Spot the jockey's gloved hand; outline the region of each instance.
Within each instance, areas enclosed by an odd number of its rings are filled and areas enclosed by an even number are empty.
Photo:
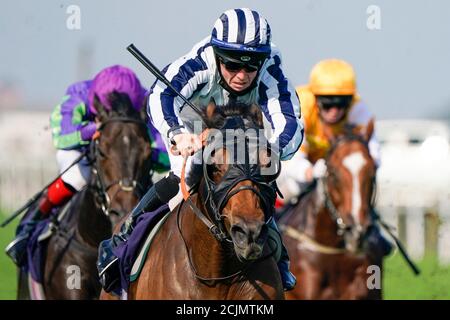
[[[327,171],[326,163],[324,159],[318,159],[315,163],[312,170],[313,176],[314,178],[319,179],[325,176],[325,175]]]
[[[187,133],[182,133],[175,135],[172,139],[176,149],[172,150],[177,154],[179,154],[184,157],[185,156],[190,156],[194,154],[194,153],[202,148],[202,142],[199,136],[195,134]]]

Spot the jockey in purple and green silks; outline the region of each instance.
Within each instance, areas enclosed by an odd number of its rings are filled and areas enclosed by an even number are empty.
[[[108,98],[109,94],[115,91],[121,93],[127,94],[136,110],[140,110],[144,105],[144,100],[147,94],[134,72],[126,67],[116,65],[104,69],[96,75],[94,79],[75,83],[69,86],[60,104],[56,106],[51,115],[50,122],[52,128],[53,142],[57,151],[56,156],[60,172],[66,170],[82,153],[90,143],[98,125],[95,120],[96,111],[93,105],[94,97],[98,98],[107,109],[111,108]],[[46,194],[40,201],[38,211],[30,224],[23,227],[19,232],[15,239],[7,248],[7,252],[16,264],[20,265],[23,260],[27,240],[37,221],[43,217],[47,216],[54,207],[63,205],[78,191],[82,189],[88,182],[91,170],[90,163],[85,157],[73,166],[51,185],[49,186]],[[148,130],[151,141],[152,170],[158,172],[168,171],[170,167],[169,159],[163,142],[158,132],[148,120]]]
[[[92,81],[88,80],[73,84],[67,89],[66,94],[62,99],[61,103],[57,105],[52,114],[50,120],[52,129],[53,141],[55,148],[64,150],[77,149],[90,143],[91,139],[97,128],[94,118],[95,115],[90,112],[88,106],[88,100],[89,90],[92,86]]]
[[[76,150],[88,145],[97,128],[95,121],[95,108],[86,107],[93,104],[93,96],[91,88],[93,85],[93,80],[88,80],[72,84],[67,90],[60,104],[56,106],[51,116],[51,123],[54,147],[60,150]],[[159,133],[148,120],[149,135],[151,140],[152,154],[152,169],[157,172],[161,172],[168,171],[170,167],[169,158],[164,143],[161,138]],[[134,100],[133,105],[142,103],[144,97],[148,94],[144,88],[142,88],[142,94]],[[100,100],[104,103],[107,103],[106,97]]]

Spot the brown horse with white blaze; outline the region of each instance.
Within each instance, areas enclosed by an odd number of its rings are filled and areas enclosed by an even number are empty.
[[[155,237],[139,278],[129,286],[128,299],[282,299],[284,295],[281,280],[273,250],[268,244],[271,236],[267,223],[272,215],[276,189],[272,186],[276,176],[269,177],[261,175],[261,167],[268,166],[268,154],[255,147],[254,141],[244,138],[245,134],[236,136],[236,141],[217,146],[212,141],[218,141],[222,139],[210,139],[214,135],[210,130],[208,142],[203,150],[203,163],[193,169],[192,177],[199,173],[195,179],[197,192],[189,196],[173,210]],[[216,133],[228,129],[232,129],[262,127],[262,120],[259,107],[239,104],[233,106],[217,107],[212,101],[206,109],[205,121],[209,128],[217,128]],[[245,148],[245,163],[235,163],[232,149],[241,142]],[[250,158],[259,160],[250,164]]]
[[[374,203],[376,166],[369,152],[368,142],[373,132],[373,121],[366,129],[365,134],[359,135],[348,129],[343,136],[334,137],[328,132],[331,147],[326,158],[327,172],[326,176],[316,181],[311,191],[300,196],[299,202],[283,215],[279,222],[283,231],[283,237],[291,256],[291,270],[297,277],[298,283],[295,289],[287,294],[288,299],[380,299],[382,295],[380,287],[373,288],[368,283],[374,269],[378,270],[381,279],[382,255],[367,249],[365,239],[373,224],[372,212]]]

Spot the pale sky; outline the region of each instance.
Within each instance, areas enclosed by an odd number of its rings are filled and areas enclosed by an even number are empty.
[[[215,20],[228,8],[247,7],[258,11],[267,18],[272,29],[273,39],[283,54],[285,73],[294,85],[305,84],[313,65],[321,59],[334,57],[344,59],[352,63],[356,71],[360,93],[378,119],[397,118],[420,118],[450,116],[450,1],[362,0],[288,0],[221,1],[201,0],[179,1],[109,1],[105,0],[89,1],[45,1],[20,0],[3,2],[0,12],[0,81],[14,81],[18,86],[27,106],[40,105],[50,109],[59,102],[67,86],[83,77],[91,77],[104,66],[120,63],[135,69],[144,85],[149,87],[155,79],[124,49],[132,42],[161,68],[190,50],[193,45],[210,33]],[[66,27],[67,7],[75,4],[81,9],[81,30],[70,30]],[[92,47],[92,66],[77,72],[79,50],[84,46]],[[380,30],[370,30],[367,26],[369,15],[366,11],[371,4],[380,8]]]

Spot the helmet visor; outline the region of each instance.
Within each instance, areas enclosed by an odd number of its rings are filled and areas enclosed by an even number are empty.
[[[259,70],[269,54],[265,53],[247,52],[232,50],[223,49],[214,47],[214,51],[218,58],[220,62],[224,64],[229,71],[237,71],[244,68],[249,72],[253,72]]]
[[[260,65],[254,65],[246,63],[242,63],[228,60],[222,57],[218,56],[219,61],[223,64],[228,71],[233,72],[237,72],[243,69],[247,72],[250,73],[258,71],[260,69]]]

